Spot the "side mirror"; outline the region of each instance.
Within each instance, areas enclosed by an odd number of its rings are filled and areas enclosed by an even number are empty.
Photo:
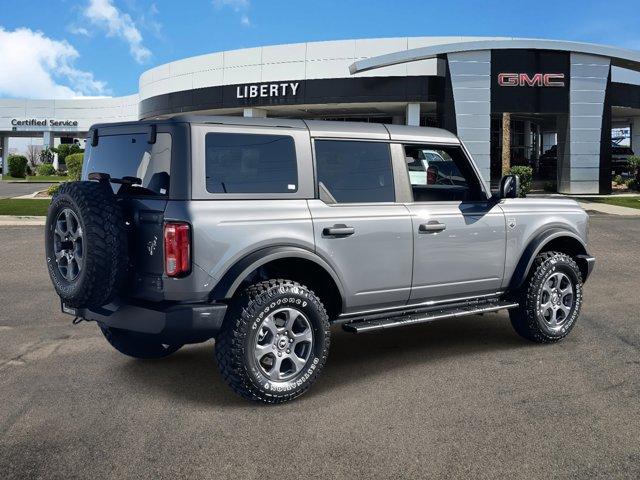
[[[516,175],[506,175],[502,177],[500,182],[498,194],[500,199],[513,198],[517,198],[519,194],[520,188],[520,178]]]

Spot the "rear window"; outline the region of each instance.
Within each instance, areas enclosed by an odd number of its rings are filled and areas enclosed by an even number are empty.
[[[209,193],[292,193],[297,191],[298,185],[297,164],[294,141],[291,136],[278,135],[222,133],[207,133],[205,139],[206,154],[205,158],[206,188]]]
[[[112,178],[137,177],[142,180],[140,185],[126,186],[127,194],[134,195],[138,194],[167,195],[169,191],[171,154],[171,135],[167,133],[157,133],[155,144],[148,144],[148,134],[99,136],[98,146],[91,147],[91,139],[86,139],[85,164],[83,170],[85,177],[92,172],[108,173]],[[119,184],[110,184],[117,194],[123,186]]]

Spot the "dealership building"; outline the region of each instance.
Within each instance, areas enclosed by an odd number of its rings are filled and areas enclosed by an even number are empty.
[[[535,180],[549,184],[563,194],[610,193],[612,144],[624,144],[640,154],[640,52],[578,42],[508,38],[464,37],[409,37],[401,38],[345,40],[259,47],[208,54],[160,65],[141,74],[137,94],[116,98],[52,100],[0,99],[0,156],[7,155],[10,137],[43,137],[46,147],[83,138],[93,123],[169,117],[187,113],[264,117],[279,117],[391,123],[442,127],[458,134],[473,156],[487,182],[495,184],[501,175],[503,114],[509,113],[511,165],[532,165]]]

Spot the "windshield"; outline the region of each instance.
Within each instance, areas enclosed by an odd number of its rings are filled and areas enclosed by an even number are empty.
[[[87,179],[88,174],[97,172],[110,174],[111,178],[120,179],[126,176],[141,178],[141,185],[130,185],[111,184],[115,193],[131,195],[167,195],[169,191],[171,152],[171,135],[167,133],[158,133],[154,144],[148,144],[148,135],[144,134],[117,135],[103,136],[99,137],[98,146],[91,147],[91,140],[87,139],[85,155],[85,164],[83,168],[83,179]]]

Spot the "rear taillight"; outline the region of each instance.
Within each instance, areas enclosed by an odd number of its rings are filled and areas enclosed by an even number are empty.
[[[165,273],[171,277],[178,277],[183,276],[189,273],[191,269],[190,225],[184,223],[166,223],[164,227],[164,245]]]

